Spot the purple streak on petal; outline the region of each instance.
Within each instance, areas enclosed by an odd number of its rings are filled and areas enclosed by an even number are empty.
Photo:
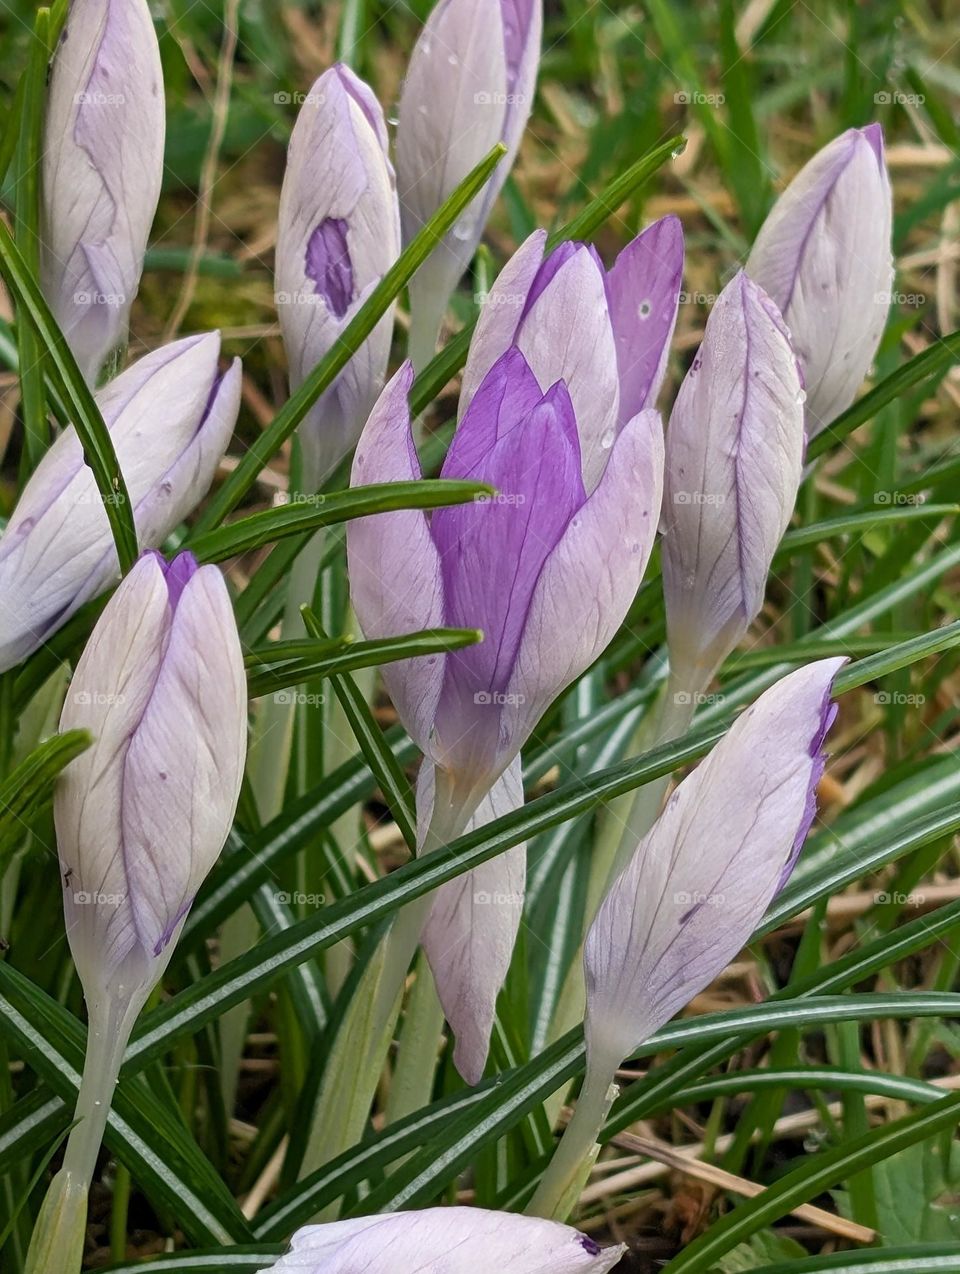
[[[153,950],[153,956],[160,956],[170,941],[178,926],[193,906],[194,896],[185,901],[177,913],[169,922],[164,931],[158,939]]]
[[[507,66],[507,91],[512,94],[515,90],[522,60],[527,43],[533,11],[533,7],[528,0],[501,0],[501,7],[505,54]]]
[[[175,612],[183,591],[190,580],[199,568],[198,562],[192,553],[184,552],[179,554],[165,570],[166,581],[168,589],[171,610]]]
[[[381,144],[386,155],[388,151],[388,140],[383,112],[377,99],[368,85],[361,79],[345,63],[335,63],[332,69],[344,90],[362,111]]]
[[[561,268],[580,251],[587,251],[593,258],[602,277],[606,276],[603,264],[594,246],[572,241],[565,241],[548,255],[540,268],[528,293],[520,319],[521,324],[531,311],[536,302],[547,288]]]
[[[509,677],[527,618],[531,597],[546,559],[563,534],[573,514],[585,501],[576,421],[566,386],[558,381],[525,418],[489,420],[491,404],[478,392],[458,431],[466,435],[464,447],[468,449],[469,434],[477,429],[489,440],[496,429],[497,440],[465,470],[447,460],[442,476],[470,478],[490,483],[499,493],[493,500],[438,510],[432,521],[433,536],[441,557],[448,624],[482,627],[485,642],[448,658],[448,675],[471,693],[501,691]],[[506,392],[500,402],[505,406],[513,397]]]
[[[785,865],[777,886],[777,894],[786,885],[797,863],[801,850],[817,812],[816,792],[825,769],[827,754],[822,750],[825,739],[838,713],[838,705],[831,700],[832,683],[825,689],[818,727],[809,746],[809,754],[814,763],[811,768],[805,806],[790,855]]]
[[[588,1255],[593,1256],[598,1256],[602,1250],[599,1244],[586,1234],[578,1233],[576,1237],[579,1244]]]
[[[347,241],[347,221],[342,218],[326,217],[312,232],[306,248],[305,267],[306,274],[314,283],[316,292],[324,298],[335,317],[343,318],[353,298],[353,273]]]

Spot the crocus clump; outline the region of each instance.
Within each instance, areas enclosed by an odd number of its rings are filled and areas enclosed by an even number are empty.
[[[485,187],[411,280],[411,356],[418,369],[433,353],[436,338],[450,295],[473,257],[492,207],[513,163],[533,102],[542,31],[542,0],[440,0],[430,15],[411,56],[399,104],[396,155],[404,243],[409,242],[459,184],[499,141],[508,151]]]
[[[399,211],[383,113],[370,88],[347,67],[339,63],[319,77],[303,101],[291,139],[280,201],[276,263],[276,299],[293,388],[297,388],[332,346],[400,252]],[[315,488],[354,444],[385,379],[395,309],[391,306],[334,382],[315,403],[301,428],[307,490]]]
[[[42,289],[88,383],[94,385],[107,357],[126,340],[130,310],[139,287],[147,241],[161,190],[165,133],[165,112],[160,53],[147,0],[73,0],[52,70],[44,131],[42,270]]]
[[[141,548],[158,546],[205,495],[232,436],[240,404],[241,368],[238,358],[223,375],[219,369],[220,337],[217,332],[178,341],[145,355],[95,395],[125,479]],[[72,425],[50,447],[24,488],[0,541],[0,592],[5,600],[0,616],[0,671],[8,669],[36,650],[84,604],[101,594],[119,579],[119,563],[103,500]]]

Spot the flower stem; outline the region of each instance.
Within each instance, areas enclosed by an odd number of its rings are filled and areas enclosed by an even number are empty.
[[[608,1064],[604,1058],[588,1062],[585,1079],[571,1119],[533,1197],[525,1210],[525,1214],[564,1221],[573,1209],[587,1174],[598,1153],[597,1137],[617,1092],[616,1085],[612,1082],[616,1072],[616,1063]]]
[[[75,1113],[76,1123],[69,1136],[62,1167],[51,1182],[34,1230],[24,1274],[78,1274],[82,1260],[87,1214],[87,1201],[121,1063],[132,1028],[143,1002],[139,995],[121,1002],[113,996],[91,1003],[86,1053]]]

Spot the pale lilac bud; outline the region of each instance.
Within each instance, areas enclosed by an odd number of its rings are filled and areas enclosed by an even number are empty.
[[[623,1244],[601,1248],[592,1238],[560,1222],[476,1208],[453,1206],[410,1212],[359,1217],[301,1229],[294,1235],[290,1252],[260,1274],[351,1274],[396,1274],[415,1269],[443,1274],[473,1274],[483,1268],[503,1274],[604,1274],[615,1266],[626,1250]]]
[[[163,168],[165,113],[161,63],[155,31],[146,0],[72,0],[64,33],[53,63],[44,133],[42,279],[44,293],[88,383],[94,385],[108,355],[126,341],[131,306],[139,286],[147,240],[159,198]]]
[[[90,731],[94,744],[67,767],[56,786],[54,810],[69,942],[87,999],[144,995],[159,979],[198,888],[218,857],[232,822],[240,789],[246,745],[246,683],[240,643],[226,585],[217,567],[199,567],[190,553],[180,554],[169,566],[157,552],[142,556],[108,603],[78,663],[62,712],[61,728]]]
[[[687,690],[699,690],[745,633],[760,610],[773,555],[791,516],[801,475],[803,443],[803,396],[797,362],[779,312],[762,290],[741,272],[724,289],[711,312],[700,348],[680,388],[667,428],[662,557],[671,669],[677,682]]]
[[[412,631],[440,623],[482,628],[485,640],[469,649],[384,667],[384,679],[403,722],[418,745],[437,764],[438,812],[443,814],[440,792],[465,820],[515,756],[550,703],[597,658],[615,634],[633,600],[652,546],[661,493],[662,437],[658,413],[643,411],[618,434],[599,484],[589,496],[583,484],[577,422],[566,386],[561,380],[543,393],[522,354],[515,347],[498,360],[477,392],[453,439],[441,476],[485,481],[498,490],[495,496],[433,513],[405,511],[359,519],[348,527],[347,541],[353,602],[361,628],[371,638]],[[412,374],[408,364],[387,385],[365,428],[354,463],[353,485],[418,478],[421,474],[411,440],[407,397]]]
[[[461,418],[490,368],[512,344],[520,348],[543,390],[563,378],[575,409],[582,452],[584,480],[588,491],[596,484],[617,431],[644,408],[654,406],[664,373],[669,345],[676,319],[683,266],[683,240],[680,222],[668,216],[649,227],[624,248],[608,272],[591,244],[564,242],[544,259],[546,232],[535,230],[505,265],[484,302],[470,346],[460,397]]]
[[[805,380],[807,435],[812,437],[826,427],[851,404],[868,372],[883,333],[891,300],[893,269],[891,249],[892,196],[884,159],[883,134],[878,124],[848,130],[817,153],[797,175],[777,201],[759,233],[745,268],[779,306],[792,337]]]
[[[158,546],[206,494],[233,432],[240,404],[241,372],[239,359],[222,375],[218,368],[220,340],[218,332],[180,340],[144,356],[97,393],[96,398],[111,437],[126,484],[141,548]],[[119,563],[103,501],[72,425],[52,445],[26,484],[0,541],[0,593],[5,601],[0,616],[0,670],[8,669],[37,649],[85,603],[99,595],[119,579]]]
[[[589,1067],[602,1074],[615,1068],[710,983],[742,949],[791,872],[816,812],[815,792],[826,762],[821,747],[837,712],[829,696],[834,678],[845,660],[827,658],[785,676],[748,708],[704,761],[675,789],[663,812],[605,898],[587,936],[584,953],[587,993],[586,1035]]]
[[[321,75],[303,101],[291,139],[280,202],[276,259],[276,298],[293,388],[297,388],[331,347],[400,253],[400,228],[394,174],[388,157],[386,126],[381,109],[369,87],[347,67],[339,63]],[[301,430],[310,486],[318,485],[354,444],[385,379],[394,317],[392,305],[336,380],[314,405]]]
[[[542,0],[438,0],[411,55],[399,105],[396,156],[404,242],[408,243],[467,175],[500,141],[508,150],[485,187],[411,280],[410,291],[413,324],[420,325],[432,344],[449,298],[476,250],[492,206],[510,170],[532,106],[542,34]]]

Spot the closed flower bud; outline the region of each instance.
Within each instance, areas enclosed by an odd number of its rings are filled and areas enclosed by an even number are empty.
[[[127,486],[141,547],[157,547],[205,495],[233,433],[240,402],[241,371],[238,359],[224,375],[218,370],[220,336],[215,333],[180,340],[146,355],[96,394]],[[52,445],[26,484],[0,541],[0,591],[5,601],[0,617],[0,670],[8,669],[37,649],[85,603],[102,593],[119,579],[119,564],[103,501],[74,430],[71,426]]]
[[[171,954],[179,930],[200,885],[218,857],[231,825],[239,794],[246,746],[246,682],[238,634],[226,586],[218,568],[198,566],[191,554],[182,553],[169,565],[153,551],[139,560],[108,603],[78,663],[62,713],[61,730],[85,729],[93,736],[93,745],[67,767],[57,785],[54,810],[69,942],[88,1002],[106,997],[142,999],[159,978]]]
[[[438,0],[413,50],[399,103],[396,155],[404,242],[408,243],[468,174],[500,141],[508,150],[486,186],[410,281],[410,292],[415,351],[414,360],[418,368],[430,355],[450,296],[474,254],[494,202],[511,168],[532,105],[541,43],[542,0]]]
[[[796,358],[779,312],[762,290],[741,272],[724,288],[708,320],[703,342],[680,388],[667,428],[662,557],[671,674],[684,691],[700,691],[760,611],[773,555],[791,516],[801,475],[803,443],[803,398]]]
[[[593,489],[617,431],[644,408],[655,406],[676,318],[683,267],[683,235],[676,217],[665,217],[640,234],[620,254],[608,272],[591,244],[565,242],[544,258],[546,232],[535,230],[502,269],[481,309],[464,371],[459,414],[466,412],[477,388],[497,359],[513,344],[520,349],[544,391],[561,378],[566,384],[576,413],[587,489]]]
[[[869,369],[882,336],[891,300],[893,269],[891,250],[892,198],[885,162],[882,129],[877,124],[848,130],[817,153],[797,175],[777,201],[759,233],[745,269],[762,286],[781,310],[802,367],[806,392],[806,427],[810,438],[822,430],[851,404]]]
[[[834,678],[844,659],[826,659],[785,676],[748,708],[704,761],[677,787],[662,813],[603,902],[587,936],[584,952],[587,992],[586,1030],[589,1066],[607,1070],[609,1079],[619,1064],[712,981],[742,949],[792,870],[816,811],[815,792],[825,764],[822,744],[837,711],[829,696]]]
[[[72,0],[64,33],[53,63],[44,133],[42,279],[44,293],[87,381],[93,386],[110,352],[125,343],[131,306],[138,289],[148,236],[159,198],[163,168],[165,112],[160,54],[147,0]]]
[[[303,102],[291,139],[280,202],[276,263],[277,303],[293,388],[297,388],[332,346],[400,252],[399,215],[393,170],[388,158],[386,126],[380,107],[368,86],[347,67],[338,63],[318,79]],[[333,384],[314,405],[301,431],[310,487],[316,486],[353,446],[384,381],[390,349],[394,307],[390,308]]]
[[[454,1206],[431,1208],[420,1211],[360,1217],[302,1229],[294,1235],[290,1252],[262,1274],[357,1274],[396,1274],[415,1269],[443,1274],[473,1274],[483,1268],[504,1274],[605,1274],[620,1260],[626,1248],[619,1244],[602,1249],[593,1239],[571,1227],[551,1221],[476,1208]]]

